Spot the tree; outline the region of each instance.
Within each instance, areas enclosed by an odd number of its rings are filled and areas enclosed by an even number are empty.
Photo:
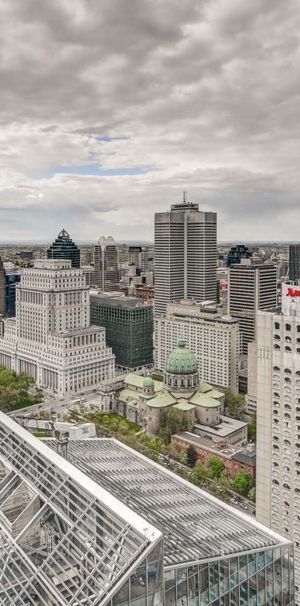
[[[159,433],[159,437],[166,443],[170,443],[171,437],[174,434],[191,429],[191,424],[192,422],[188,420],[186,415],[181,411],[177,409],[173,408],[169,408],[162,413]]]
[[[224,464],[219,458],[215,457],[210,457],[208,461],[208,463],[211,473],[211,477],[218,479],[222,474],[224,470]]]
[[[8,412],[14,410],[40,403],[42,399],[42,394],[41,390],[37,390],[34,385],[34,378],[24,374],[17,375],[15,372],[0,368],[0,409]]]
[[[242,420],[244,416],[244,396],[234,393],[229,389],[225,391],[225,403],[224,401],[225,414],[230,417],[240,420]]]
[[[186,454],[187,465],[192,468],[194,467],[197,462],[197,453],[195,449],[191,444],[187,449]]]
[[[256,441],[256,414],[254,414],[251,419],[250,423],[248,425],[248,440]]]
[[[204,484],[209,475],[209,472],[207,468],[203,465],[198,462],[194,467],[191,473],[191,474],[190,478],[192,483],[198,486],[200,486]]]
[[[252,481],[251,477],[249,473],[243,470],[242,470],[236,474],[233,479],[233,487],[235,491],[241,494],[246,496],[248,493],[251,486]]]

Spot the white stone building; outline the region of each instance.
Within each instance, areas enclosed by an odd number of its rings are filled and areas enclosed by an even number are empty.
[[[192,301],[180,301],[182,302],[167,305],[166,317],[155,317],[155,368],[161,371],[165,371],[167,358],[176,347],[179,340],[183,339],[186,343],[188,348],[197,358],[200,381],[207,381],[213,385],[238,391],[238,380],[240,353],[240,334],[238,320],[221,314],[216,307],[203,306]]]
[[[93,390],[104,380],[112,377],[114,373],[115,359],[111,349],[106,347],[104,328],[90,325],[89,291],[84,273],[80,268],[72,268],[69,260],[44,259],[35,261],[35,267],[23,270],[21,282],[17,287],[16,310],[16,318],[4,320],[4,335],[0,339],[0,364],[19,373],[23,372],[32,376],[36,381],[37,386],[56,394],[60,397]]]
[[[257,401],[257,466],[256,511],[258,521],[263,523],[292,541],[295,546],[295,577],[296,595],[295,604],[300,606],[300,289],[284,284],[282,296],[282,313],[258,312],[257,318],[256,343],[257,381],[256,393]]]

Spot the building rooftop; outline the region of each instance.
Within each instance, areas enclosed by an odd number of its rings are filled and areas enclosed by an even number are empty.
[[[149,400],[147,404],[151,408],[161,408],[171,406],[171,405],[176,403],[176,400],[167,389],[164,388],[154,397]]]
[[[137,402],[139,398],[139,393],[136,391],[126,388],[120,391],[118,395],[118,399],[122,402],[126,403],[133,402],[131,401]]]
[[[189,431],[185,431],[177,434],[173,434],[173,438],[185,441],[187,443],[203,449],[213,454],[220,455],[225,458],[236,460],[242,463],[255,467],[256,463],[256,457],[255,450],[249,451],[247,446],[242,449],[238,446],[231,445],[221,446],[210,439],[198,435]]]
[[[187,412],[195,409],[195,406],[184,399],[180,399],[174,407],[175,408],[184,412]]]
[[[281,544],[283,539],[248,516],[235,510],[212,496],[138,453],[113,439],[98,438],[68,443],[68,458],[71,463],[82,470],[105,490],[134,510],[164,534],[164,554],[165,566],[170,568],[187,562],[206,561],[212,558],[241,553],[253,549],[257,551]],[[56,441],[46,441],[55,451]]]
[[[221,438],[225,438],[232,433],[241,429],[247,427],[247,423],[242,421],[227,417],[223,416],[220,416],[220,424],[215,426],[203,425],[196,423],[194,426],[195,430],[200,429],[204,430],[206,433],[210,433],[216,435],[217,435]]]
[[[108,603],[118,588],[121,579],[123,583],[130,575],[133,567],[143,560],[161,538],[161,532],[128,506],[124,497],[120,500],[105,488],[104,483],[100,483],[63,458],[0,411],[0,532],[1,562],[0,604],[4,606],[30,604],[66,606],[85,604],[91,606]],[[32,600],[37,593],[37,600]]]
[[[200,406],[208,408],[215,408],[220,407],[220,402],[218,399],[211,397],[211,396],[210,392],[206,393],[201,393],[198,390],[190,400],[191,403]]]
[[[145,308],[149,309],[149,306],[145,306],[144,302],[140,298],[130,297],[110,295],[106,293],[104,294],[98,293],[100,294],[91,294],[90,298],[91,304],[96,304],[100,305],[113,307],[118,308],[130,309],[131,308]]]
[[[176,349],[173,350],[169,356],[166,362],[166,371],[171,374],[192,374],[197,372],[198,365],[196,357],[192,352],[187,349],[184,341],[180,340]]]
[[[135,373],[129,373],[124,379],[124,383],[129,386],[131,385],[135,387],[138,387],[142,389],[144,388],[144,381],[145,377],[141,375],[133,374]],[[163,386],[163,383],[159,381],[154,380],[154,391],[157,392],[161,390]]]

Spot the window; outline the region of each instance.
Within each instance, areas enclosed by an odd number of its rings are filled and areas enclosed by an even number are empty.
[[[277,322],[274,323],[274,328],[275,330],[279,330],[280,328],[280,324]]]
[[[285,326],[286,331],[291,331],[291,326],[288,322]]]

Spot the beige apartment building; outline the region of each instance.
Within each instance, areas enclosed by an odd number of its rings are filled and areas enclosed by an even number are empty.
[[[238,379],[240,355],[240,333],[238,320],[228,316],[224,316],[216,306],[199,304],[194,301],[181,301],[181,302],[168,304],[166,310],[166,317],[155,317],[155,368],[160,371],[165,372],[167,359],[173,350],[177,347],[177,343],[182,339],[186,342],[188,348],[196,357],[198,365],[200,381],[206,381],[212,385],[231,389],[236,393],[238,389]]]
[[[256,387],[257,409],[257,474],[256,497],[256,514],[259,521],[294,542],[295,550],[295,581],[296,595],[295,604],[300,606],[300,289],[284,283],[282,294],[282,312],[257,312],[256,347],[257,383]]]

